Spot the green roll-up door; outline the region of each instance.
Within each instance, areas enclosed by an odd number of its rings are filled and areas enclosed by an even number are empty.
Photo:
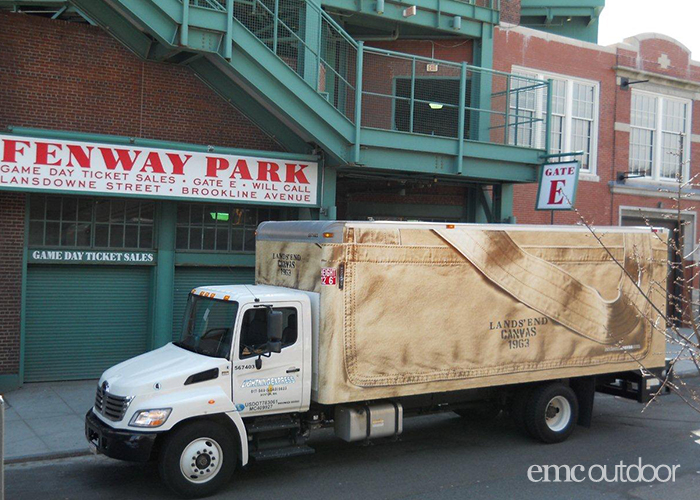
[[[177,267],[175,273],[175,283],[173,313],[173,340],[179,339],[188,296],[191,290],[199,286],[214,285],[254,284],[255,278],[255,268],[234,267]]]
[[[117,363],[146,351],[149,337],[150,267],[48,265],[33,265],[28,268],[27,281],[26,310],[25,382],[87,379],[99,377],[105,369]]]

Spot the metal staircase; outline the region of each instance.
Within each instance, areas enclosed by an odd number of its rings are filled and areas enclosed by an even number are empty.
[[[549,82],[459,63],[444,61],[370,47],[354,39],[314,0],[71,0],[67,3],[107,30],[138,55],[148,59],[187,65],[202,79],[290,150],[306,153],[321,147],[326,152],[328,165],[440,175],[457,175],[486,182],[531,182],[536,180],[536,169],[549,141],[522,140],[523,134],[536,135],[536,130],[548,139],[550,108],[534,110],[530,104],[535,93],[545,94]],[[41,2],[0,0],[0,4]]]

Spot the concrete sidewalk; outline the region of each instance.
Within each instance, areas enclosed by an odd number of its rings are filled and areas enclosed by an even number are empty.
[[[5,462],[11,462],[75,455],[89,452],[84,435],[84,416],[94,403],[97,380],[50,383],[39,383],[27,384],[15,391],[11,391],[3,396],[6,402],[5,421]]]

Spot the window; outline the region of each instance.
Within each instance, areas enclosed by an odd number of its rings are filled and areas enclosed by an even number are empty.
[[[411,108],[410,104],[411,90],[411,78],[396,78],[395,85],[395,95],[394,126],[395,130],[446,137],[457,137],[459,117],[459,100],[460,80],[451,78],[423,78],[419,77],[415,79],[414,92],[413,121],[411,125]],[[466,115],[464,137],[469,138],[469,119]],[[466,86],[466,106],[469,107],[469,84]]]
[[[255,250],[255,232],[259,223],[269,220],[278,220],[280,216],[279,210],[262,208],[243,208],[230,205],[215,205],[182,203],[178,205],[177,220],[176,245],[177,250],[210,251],[239,251],[251,252]]]
[[[203,355],[229,359],[235,321],[238,310],[238,303],[194,295],[190,295],[180,340],[174,344],[184,349]]]
[[[88,248],[144,249],[153,249],[154,233],[154,205],[152,201],[98,199],[32,194],[29,203],[29,246],[49,246]]]
[[[258,307],[246,311],[242,321],[239,354],[240,359],[251,357],[256,355],[256,351],[263,349],[267,342],[267,308],[263,307]],[[292,307],[285,308],[276,308],[274,310],[283,312],[283,323],[284,327],[282,335],[282,349],[286,348],[295,344],[298,336],[298,320],[297,309]]]
[[[688,141],[690,118],[690,101],[658,95],[633,89],[631,100],[629,170],[633,173],[647,178],[659,180],[675,180],[677,175],[685,178],[683,164],[688,158]]]
[[[597,83],[563,76],[517,69],[513,68],[514,76],[511,83],[513,89],[524,89],[512,93],[509,99],[509,140],[510,144],[538,148],[545,148],[546,129],[544,121],[546,117],[547,93],[546,88],[539,88],[529,79],[552,80],[552,115],[550,133],[551,153],[558,153],[583,150],[584,154],[581,158],[581,171],[594,174],[596,170],[596,160],[599,92]]]

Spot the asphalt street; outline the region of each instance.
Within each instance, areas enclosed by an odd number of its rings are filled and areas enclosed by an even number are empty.
[[[295,499],[504,499],[508,498],[651,499],[697,500],[700,483],[700,415],[674,395],[665,396],[656,404],[642,413],[642,405],[599,394],[592,429],[579,428],[567,442],[554,445],[542,445],[522,435],[506,418],[479,424],[467,422],[452,413],[407,419],[400,441],[380,440],[369,446],[339,441],[328,430],[318,433],[309,443],[318,451],[313,455],[259,463],[237,471],[228,487],[213,498]],[[5,466],[7,500],[66,499],[163,499],[174,498],[160,481],[155,466],[124,463],[98,456],[91,456]],[[585,472],[583,482],[530,482],[527,470],[534,465],[582,465],[587,472],[594,465],[606,465],[609,479],[614,476],[614,467],[622,461],[625,465],[638,464],[640,459],[643,464],[677,466],[674,482],[593,482]],[[700,390],[700,379],[688,381]],[[592,476],[596,480],[600,475],[599,467]]]

